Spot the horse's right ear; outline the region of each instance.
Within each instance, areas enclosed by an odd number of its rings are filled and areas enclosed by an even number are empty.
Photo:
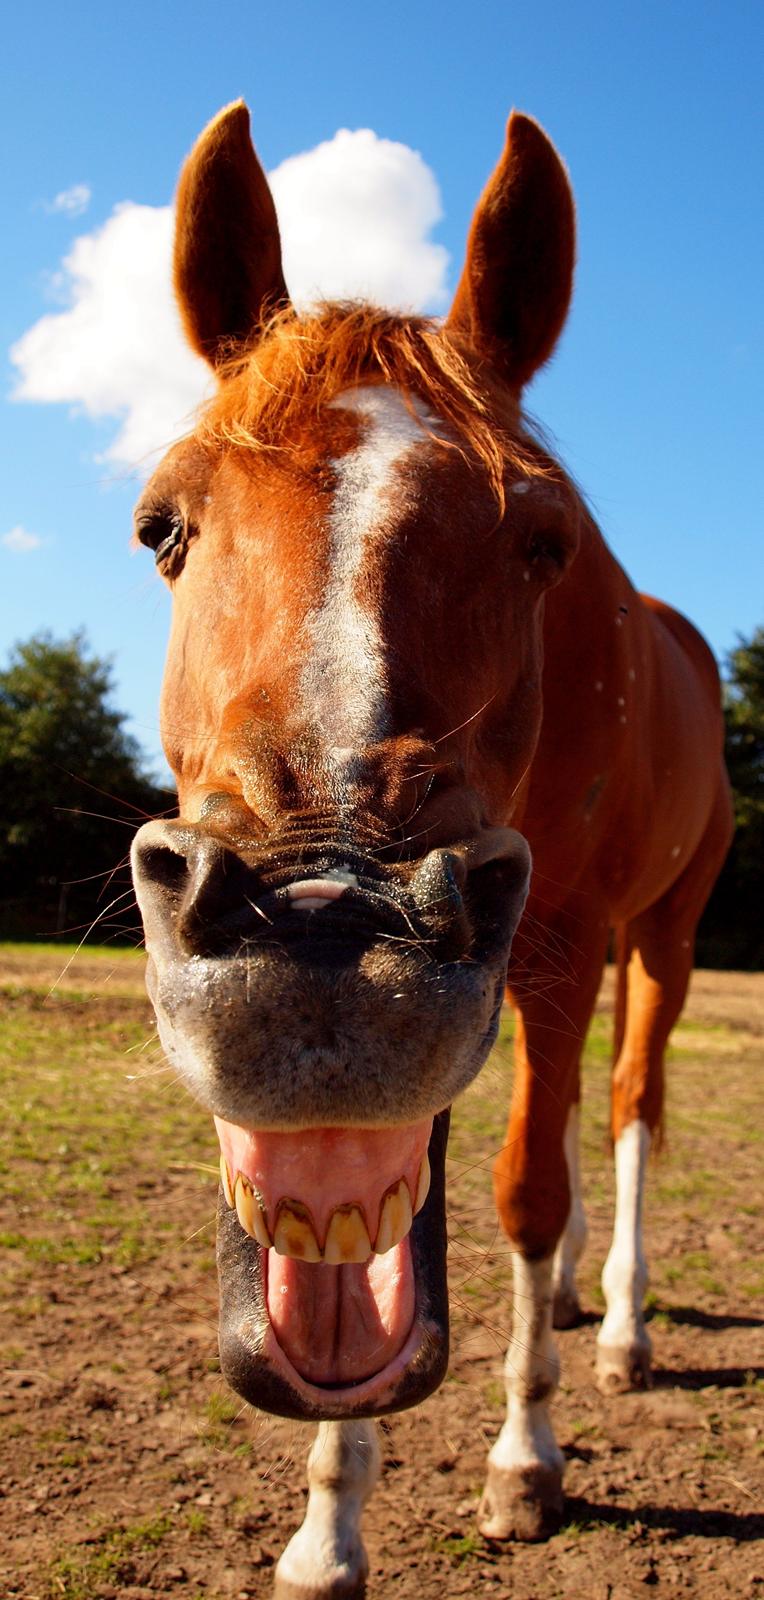
[[[270,313],[289,302],[283,274],[278,224],[272,195],[250,139],[248,109],[241,100],[223,109],[206,127],[183,166],[177,195],[174,258],[175,290],[187,337],[193,348],[215,368],[251,336]]]

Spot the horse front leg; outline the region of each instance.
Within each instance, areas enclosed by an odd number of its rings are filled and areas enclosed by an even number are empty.
[[[500,1221],[515,1251],[512,1334],[504,1368],[507,1397],[507,1418],[489,1455],[487,1480],[478,1516],[481,1532],[494,1539],[538,1540],[554,1532],[561,1519],[563,1459],[553,1433],[549,1406],[558,1382],[559,1364],[552,1334],[556,1248],[569,1225],[581,1244],[580,1196],[573,1178],[577,1175],[576,1106],[581,1048],[601,977],[607,932],[604,915],[587,929],[575,918],[576,944],[571,943],[566,917],[559,912],[554,926],[548,926],[540,954],[538,940],[526,946],[519,935],[513,953],[517,1017],[514,1088],[507,1140],[495,1164],[495,1192]],[[560,948],[571,951],[563,977],[558,964]],[[527,979],[520,993],[518,972]]]
[[[497,1160],[494,1177],[498,1215],[514,1249],[512,1331],[504,1368],[507,1402],[506,1420],[489,1455],[486,1483],[478,1514],[478,1527],[487,1538],[532,1541],[546,1537],[558,1527],[562,1510],[563,1459],[554,1437],[548,1408],[559,1379],[559,1364],[552,1335],[552,1279],[554,1250],[568,1216],[570,1195],[563,1145],[566,1111],[559,1082],[552,1088],[535,1073],[523,1018],[518,1016],[513,1100],[506,1143]]]
[[[487,1478],[478,1514],[479,1530],[488,1538],[533,1541],[554,1532],[561,1519],[563,1458],[556,1442],[549,1414],[549,1403],[559,1380],[559,1363],[552,1335],[552,1254],[533,1262],[516,1251],[513,1258],[514,1291],[512,1333],[504,1368],[507,1399],[507,1418],[489,1455]]]
[[[307,1460],[309,1495],[304,1521],[285,1549],[276,1567],[274,1600],[363,1600],[369,1564],[361,1535],[362,1510],[380,1475],[380,1455],[375,1423],[362,1419],[354,1421],[321,1422]]]

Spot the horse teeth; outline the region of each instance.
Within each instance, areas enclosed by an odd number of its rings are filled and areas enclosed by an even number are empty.
[[[262,1209],[249,1181],[243,1174],[239,1173],[235,1186],[235,1205],[240,1224],[246,1233],[266,1249],[270,1248],[272,1243]]]
[[[221,1152],[220,1161],[220,1178],[225,1198],[227,1203],[230,1208],[234,1208],[235,1204],[235,1199],[226,1160]]]
[[[236,1209],[241,1228],[264,1249],[274,1248],[279,1255],[314,1264],[323,1261],[330,1265],[363,1264],[374,1254],[381,1255],[398,1245],[410,1230],[414,1216],[424,1205],[430,1186],[430,1165],[426,1154],[421,1162],[413,1208],[408,1183],[403,1177],[385,1194],[380,1210],[376,1240],[372,1245],[363,1210],[359,1204],[345,1204],[335,1208],[330,1220],[322,1253],[310,1212],[300,1200],[284,1199],[279,1202],[272,1237],[269,1231],[267,1217],[259,1196],[247,1174],[239,1172],[233,1185],[225,1156],[220,1157],[220,1178],[227,1204]]]
[[[414,1214],[418,1213],[423,1207],[429,1191],[431,1179],[431,1171],[427,1153],[425,1153],[421,1166],[418,1179],[414,1208]]]
[[[317,1262],[321,1260],[321,1254],[315,1234],[307,1213],[303,1207],[290,1202],[280,1204],[274,1232],[273,1245],[276,1252],[281,1255],[309,1262]]]
[[[375,1253],[383,1254],[399,1243],[408,1233],[412,1224],[412,1209],[409,1191],[405,1180],[401,1179],[395,1189],[388,1192],[381,1208],[379,1225],[375,1246]]]
[[[333,1214],[328,1228],[324,1250],[324,1261],[333,1265],[352,1263],[359,1264],[366,1262],[372,1253],[372,1249],[368,1231],[361,1210],[354,1205],[336,1210]]]

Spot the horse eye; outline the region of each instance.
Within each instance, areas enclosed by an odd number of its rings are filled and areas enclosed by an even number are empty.
[[[183,526],[179,522],[174,524],[171,530],[154,549],[155,564],[159,567],[166,558],[179,544],[183,536]]]
[[[138,523],[138,538],[143,545],[153,550],[156,565],[161,566],[167,558],[182,542],[185,530],[183,521],[179,516],[155,514]]]

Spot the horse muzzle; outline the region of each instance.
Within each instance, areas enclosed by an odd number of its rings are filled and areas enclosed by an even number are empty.
[[[529,857],[525,841],[510,829],[487,830],[467,843],[429,852],[421,861],[385,866],[368,852],[337,842],[236,851],[201,828],[181,823],[148,823],[135,837],[132,868],[149,952],[147,982],[167,1056],[194,1093],[216,1115],[241,1126],[276,1129],[410,1123],[444,1109],[477,1073],[494,1038],[512,936],[528,893]]]
[[[230,1383],[250,1401],[270,1411],[298,1418],[374,1415],[416,1403],[441,1382],[448,1354],[444,1167],[449,1105],[480,1068],[495,1036],[511,939],[525,901],[529,872],[528,846],[512,830],[493,830],[415,861],[386,867],[368,850],[327,841],[242,852],[195,825],[148,823],[135,838],[133,865],[149,953],[147,980],[166,1054],[185,1082],[216,1118],[221,1147],[222,1185],[218,1221],[222,1364]]]

